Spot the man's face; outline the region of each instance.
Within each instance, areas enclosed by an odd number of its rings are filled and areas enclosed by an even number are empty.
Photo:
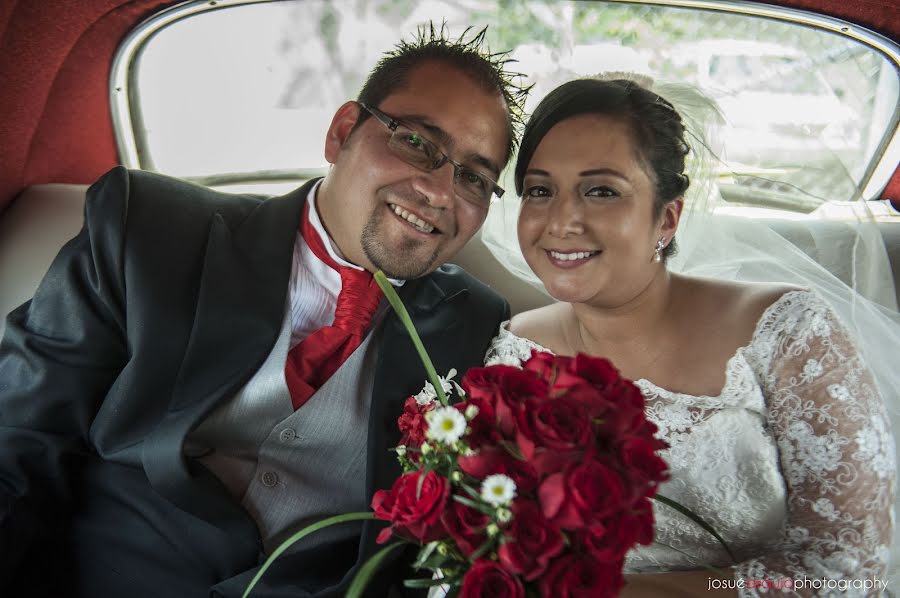
[[[333,165],[321,186],[317,203],[324,225],[346,259],[371,271],[383,270],[390,278],[411,279],[427,274],[453,257],[483,224],[488,209],[460,197],[455,190],[453,165],[447,164],[429,173],[405,162],[387,145],[392,131],[371,115],[357,130],[350,133],[362,109],[354,102],[349,102],[338,110],[326,136],[325,158]],[[508,142],[507,108],[500,93],[488,93],[459,69],[440,62],[430,61],[417,66],[410,72],[407,84],[390,95],[376,108],[433,142],[454,161],[497,180],[505,161]]]

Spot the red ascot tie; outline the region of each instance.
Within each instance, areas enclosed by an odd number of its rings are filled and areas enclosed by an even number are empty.
[[[366,271],[338,265],[328,254],[322,240],[309,221],[309,204],[304,205],[304,212],[301,225],[301,234],[315,256],[339,273],[341,277],[342,287],[337,299],[334,321],[331,326],[326,326],[315,331],[289,351],[285,369],[285,377],[295,410],[301,407],[334,373],[349,356],[358,348],[365,336],[368,327],[383,295],[372,274]]]

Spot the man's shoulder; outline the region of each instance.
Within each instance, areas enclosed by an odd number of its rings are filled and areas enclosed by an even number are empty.
[[[221,217],[229,228],[236,229],[253,214],[259,214],[259,222],[282,221],[284,214],[297,212],[313,180],[286,195],[278,197],[256,194],[238,194],[219,191],[185,180],[153,172],[116,167],[99,178],[87,192],[86,219],[93,226],[105,222],[113,222],[127,229],[130,233],[146,230],[157,234],[161,231],[193,233],[198,230],[206,230],[212,217]]]
[[[120,166],[112,169],[98,179],[90,188],[88,196],[95,195],[105,196],[110,200],[120,199],[126,201],[130,208],[132,203],[147,204],[147,208],[165,211],[177,209],[190,212],[207,211],[240,211],[251,209],[267,197],[259,195],[224,193],[187,180],[149,171],[129,169]]]

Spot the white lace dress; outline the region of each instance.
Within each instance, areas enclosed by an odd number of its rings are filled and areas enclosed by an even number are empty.
[[[671,478],[659,492],[691,509],[715,527],[736,554],[735,582],[745,582],[739,596],[781,594],[781,589],[806,577],[808,588],[786,592],[792,596],[852,596],[879,595],[877,590],[862,589],[863,580],[884,580],[893,523],[892,507],[895,488],[894,444],[886,412],[869,369],[863,364],[846,330],[819,296],[804,290],[786,293],[764,312],[748,345],[737,350],[727,364],[725,387],[719,396],[694,396],[668,391],[644,379],[636,381],[646,400],[648,417],[659,427],[658,435],[671,446],[661,454],[669,465]],[[716,540],[682,515],[655,502],[656,542],[652,546],[639,546],[627,555],[626,572],[656,572],[696,568],[703,564],[729,565],[729,559]],[[542,346],[508,332],[505,323],[487,353],[486,364],[520,364],[535,349],[546,351]]]

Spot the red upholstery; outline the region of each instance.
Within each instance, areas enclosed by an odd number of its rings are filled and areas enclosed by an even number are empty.
[[[48,0],[7,0],[0,5],[0,113],[0,212],[23,187],[43,182],[89,183],[117,162],[107,94],[112,58],[121,40],[138,22],[174,0]]]
[[[768,4],[790,7],[828,15],[851,22],[881,34],[896,41],[900,39],[900,3],[894,0],[767,0]]]

